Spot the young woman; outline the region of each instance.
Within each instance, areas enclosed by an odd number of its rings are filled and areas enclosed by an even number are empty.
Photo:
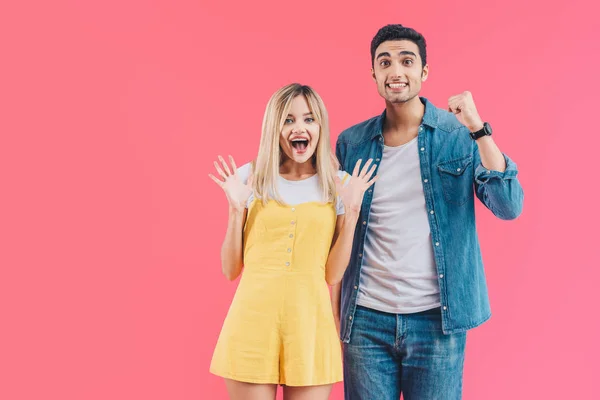
[[[331,306],[327,284],[334,285],[340,282],[349,260],[354,232],[364,192],[376,181],[371,178],[376,167],[368,160],[361,169],[361,160],[357,163],[352,176],[337,170],[338,164],[331,152],[327,113],[321,98],[308,86],[293,84],[279,89],[269,101],[264,118],[258,156],[254,162],[237,168],[231,155],[227,164],[221,156],[215,166],[220,178],[209,175],[224,191],[229,203],[229,222],[221,253],[223,274],[230,280],[235,279],[244,271],[216,346],[210,368],[212,373],[225,378],[230,399],[257,400],[275,399],[277,385],[284,385],[284,399],[289,400],[319,400],[328,398],[333,384],[342,380],[341,348]]]

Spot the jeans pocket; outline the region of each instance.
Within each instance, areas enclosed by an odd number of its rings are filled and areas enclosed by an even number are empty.
[[[445,200],[449,203],[460,206],[465,204],[472,195],[473,191],[473,176],[472,155],[458,159],[441,162],[437,166],[440,176]]]

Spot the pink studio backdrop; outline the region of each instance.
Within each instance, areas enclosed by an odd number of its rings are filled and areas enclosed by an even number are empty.
[[[370,78],[369,42],[380,26],[399,22],[423,32],[428,40],[430,75],[422,94],[444,107],[449,96],[470,89],[483,118],[494,125],[498,145],[518,163],[526,196],[523,216],[510,223],[498,220],[480,206],[476,209],[494,316],[487,324],[469,333],[464,385],[464,399],[597,399],[600,324],[598,320],[597,148],[598,50],[597,6],[578,0],[552,4],[546,1],[458,2],[439,1],[421,2],[371,1],[360,5],[339,1],[266,2],[166,1],[63,1],[4,1],[0,6],[0,331],[0,399],[118,400],[123,399],[226,399],[223,381],[207,372],[213,348],[237,284],[228,282],[220,273],[219,249],[226,226],[227,210],[225,197],[207,175],[217,154],[233,154],[240,165],[256,155],[265,103],[277,88],[294,80],[314,86],[329,107],[333,141],[342,129],[381,112],[383,105]],[[332,399],[342,399],[342,385],[336,385]]]

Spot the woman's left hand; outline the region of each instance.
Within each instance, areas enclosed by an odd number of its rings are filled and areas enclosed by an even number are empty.
[[[373,159],[369,159],[364,165],[361,171],[360,166],[362,160],[359,159],[356,164],[353,172],[348,183],[344,185],[339,177],[336,176],[335,180],[338,194],[341,198],[347,214],[349,212],[358,213],[361,207],[364,193],[368,188],[374,184],[378,177],[378,176],[371,178],[377,166],[375,164],[369,169]]]

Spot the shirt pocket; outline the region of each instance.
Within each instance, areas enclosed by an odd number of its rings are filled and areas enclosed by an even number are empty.
[[[465,204],[472,195],[473,189],[473,170],[472,163],[473,161],[472,154],[462,158],[440,162],[437,167],[439,172],[440,177],[445,200],[449,203],[460,206]]]

